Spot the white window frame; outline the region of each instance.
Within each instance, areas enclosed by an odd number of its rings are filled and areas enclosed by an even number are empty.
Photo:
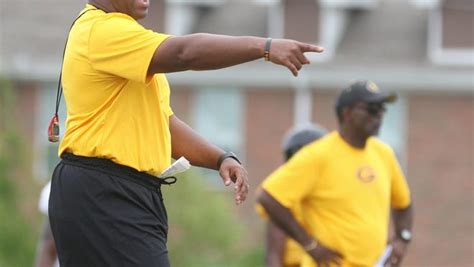
[[[428,56],[431,61],[436,64],[443,65],[471,66],[474,66],[474,48],[445,48],[442,46],[443,34],[442,28],[443,22],[442,9],[439,7],[430,10],[429,16],[428,35]]]
[[[428,24],[428,44],[427,42],[428,57],[433,64],[444,65],[469,66],[474,66],[474,48],[445,48],[442,46],[443,36],[442,27],[443,23],[442,8],[443,0],[411,0],[414,6],[421,9],[427,9],[429,13]]]
[[[319,3],[321,9],[320,14],[320,19],[319,28],[320,36],[318,44],[325,48],[325,53],[321,54],[308,53],[307,56],[310,61],[315,62],[325,62],[331,60],[335,55],[337,48],[345,33],[349,20],[349,16],[348,11],[353,8],[370,10],[376,8],[380,0],[342,0],[338,1],[330,0],[314,0]],[[280,38],[284,37],[284,9],[282,1],[277,1],[272,5],[269,15],[269,32],[271,37]]]
[[[365,9],[369,10],[374,9],[378,6],[379,2],[379,0],[330,0],[319,0],[320,5],[326,7],[334,8],[353,9]]]
[[[407,147],[408,129],[409,125],[408,124],[409,120],[408,119],[408,101],[404,94],[399,94],[396,103],[386,104],[387,111],[385,115],[380,129],[379,138],[386,143],[390,145],[395,152],[402,167],[406,171],[408,159]],[[398,120],[392,121],[392,125],[388,126],[387,115]]]
[[[194,101],[191,121],[194,129],[206,139],[210,142],[222,147],[224,144],[215,143],[211,136],[207,136],[199,130],[202,125],[198,125],[198,119],[199,109],[203,108],[203,106],[200,106],[199,99],[199,94],[203,92],[210,94],[214,91],[217,93],[222,92],[227,90],[231,90],[238,94],[239,99],[238,101],[240,112],[238,109],[239,118],[228,118],[231,120],[237,119],[239,121],[233,121],[230,123],[238,125],[236,127],[237,135],[239,139],[235,141],[235,147],[230,147],[230,149],[234,151],[242,162],[245,162],[245,115],[245,97],[244,92],[240,88],[234,87],[231,88],[222,86],[204,86],[202,87],[196,88]],[[209,171],[205,169],[201,169],[200,171],[204,177],[208,180],[211,185],[216,185],[213,189],[218,190],[223,189],[222,186],[221,179],[214,179],[219,177],[218,172],[213,171]],[[220,104],[226,105],[226,102]]]
[[[310,84],[308,79],[305,73],[301,73],[297,79],[292,79],[292,87],[294,91],[293,124],[297,126],[300,125],[304,125],[311,122],[312,118],[312,103],[313,101],[312,96],[312,92]]]
[[[197,13],[196,11],[198,7],[215,7],[226,3],[233,0],[202,0],[198,1],[194,0],[166,0],[165,13],[165,25],[167,33],[179,36],[191,33],[191,29],[196,19]],[[278,9],[281,0],[249,0],[249,4],[265,5],[269,7],[269,13],[275,12],[279,13]],[[268,23],[269,31],[273,34],[279,34],[271,31],[279,28],[279,22],[274,19],[269,19]],[[267,17],[275,18],[275,16],[270,16]],[[275,24],[277,28],[271,26]],[[277,13],[276,18],[279,18]]]
[[[179,36],[191,33],[191,29],[196,19],[198,7],[211,7],[223,4],[227,0],[202,0],[198,1],[188,0],[166,0],[165,7],[165,32],[170,34]]]

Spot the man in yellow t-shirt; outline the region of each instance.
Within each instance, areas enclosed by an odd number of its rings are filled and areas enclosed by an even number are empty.
[[[322,52],[323,48],[292,40],[263,38],[247,36],[237,37],[207,34],[194,34],[182,36],[170,36],[145,29],[136,21],[147,16],[150,0],[90,0],[72,26],[65,51],[62,73],[62,82],[67,108],[66,131],[59,148],[59,155],[62,159],[53,173],[49,206],[51,226],[61,266],[169,266],[166,243],[168,230],[166,210],[163,204],[160,185],[174,183],[175,177],[156,178],[171,162],[171,158],[179,159],[183,155],[193,165],[218,170],[226,186],[234,182],[235,204],[241,204],[246,198],[248,191],[248,181],[246,172],[235,155],[206,141],[173,114],[170,104],[170,89],[164,73],[191,70],[208,70],[224,68],[263,58],[273,63],[287,67],[296,77],[302,66],[309,63],[304,52]]]
[[[300,150],[289,162],[279,168],[265,180],[257,200],[265,209],[270,219],[302,246],[308,252],[302,262],[302,267],[323,266],[374,266],[384,251],[387,244],[390,211],[392,207],[396,236],[390,243],[392,251],[387,261],[393,266],[399,266],[411,238],[412,212],[410,194],[406,181],[393,151],[390,147],[374,137],[378,132],[385,109],[384,104],[396,100],[396,94],[382,93],[372,81],[357,81],[341,92],[336,103],[336,110],[340,128]],[[302,227],[291,213],[292,207],[301,205],[304,222],[308,230]]]
[[[268,220],[266,232],[266,242],[265,261],[267,267],[299,267],[302,259],[305,253],[299,244],[290,238],[288,238],[284,232],[270,220]],[[283,152],[286,162],[303,147],[325,135],[327,131],[318,125],[312,124],[306,124],[306,125],[294,127],[287,133],[283,141]],[[298,221],[303,224],[301,211],[301,207],[292,207],[292,213]],[[265,213],[261,205],[257,205],[257,210],[264,219],[268,219],[268,217]]]

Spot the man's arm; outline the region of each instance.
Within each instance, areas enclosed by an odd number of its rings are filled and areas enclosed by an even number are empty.
[[[225,185],[227,186],[234,182],[235,200],[237,204],[241,204],[245,200],[248,193],[249,184],[248,183],[247,172],[238,162],[231,158],[228,158],[223,161],[219,170],[217,165],[218,159],[224,152],[223,150],[207,141],[186,124],[174,115],[169,118],[172,148],[172,154],[173,158],[177,159],[182,156],[188,159],[192,165],[212,169],[218,170],[220,175],[223,179]]]
[[[411,233],[412,229],[413,217],[413,209],[411,204],[407,208],[401,209],[393,209],[392,214],[394,222],[396,237],[391,243],[393,248],[392,253],[388,260],[392,266],[399,266],[401,263],[406,252],[409,241],[405,240],[401,237],[402,231],[407,230]]]
[[[265,259],[267,267],[283,267],[283,260],[286,241],[287,238],[284,232],[276,225],[270,220],[269,220],[267,224],[266,239],[266,244]]]
[[[282,205],[266,191],[262,189],[258,194],[257,200],[265,209],[271,220],[289,236],[298,242],[315,261],[319,264],[337,263],[340,264],[341,256],[340,254],[324,246],[318,242],[306,232],[306,231],[296,220],[290,210]]]
[[[395,228],[396,233],[401,233],[401,231],[406,229],[407,230],[411,231],[412,227],[413,219],[413,210],[412,205],[410,205],[406,208],[402,209],[393,209],[393,216]]]
[[[200,33],[176,37],[170,37],[164,41],[156,50],[149,67],[148,74],[163,73],[191,70],[210,70],[224,68],[255,60],[264,56],[266,38],[247,36],[241,36],[237,37],[231,36]],[[275,39],[271,41],[269,58],[271,62],[287,67],[296,77],[303,64],[310,64],[309,60],[305,57],[304,52],[322,52],[323,48],[313,45],[285,39]]]

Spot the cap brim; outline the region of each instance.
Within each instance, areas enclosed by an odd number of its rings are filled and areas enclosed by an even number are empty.
[[[375,95],[366,100],[368,101],[367,102],[386,103],[391,103],[396,101],[398,97],[396,93],[381,93],[376,95]]]

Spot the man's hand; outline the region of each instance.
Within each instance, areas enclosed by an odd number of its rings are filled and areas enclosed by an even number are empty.
[[[247,172],[238,162],[231,158],[226,158],[222,163],[219,170],[219,173],[222,178],[224,182],[225,186],[229,186],[232,182],[234,183],[235,201],[237,205],[241,204],[246,198],[248,193],[249,185],[248,180],[248,176]]]
[[[396,238],[389,243],[392,245],[392,251],[390,256],[389,256],[384,264],[385,267],[395,267],[400,266],[407,249],[408,244],[405,242],[397,238]]]
[[[317,247],[314,249],[307,252],[316,262],[320,267],[328,267],[333,264],[337,264],[338,266],[342,264],[342,255],[337,252],[330,249],[324,246],[319,243]]]
[[[285,66],[292,72],[294,76],[298,76],[298,71],[301,70],[302,66],[306,64],[310,64],[310,62],[303,53],[308,52],[315,52],[320,53],[324,51],[324,48],[314,45],[303,43],[297,41],[285,39],[273,39],[270,48],[270,61],[276,64]]]

